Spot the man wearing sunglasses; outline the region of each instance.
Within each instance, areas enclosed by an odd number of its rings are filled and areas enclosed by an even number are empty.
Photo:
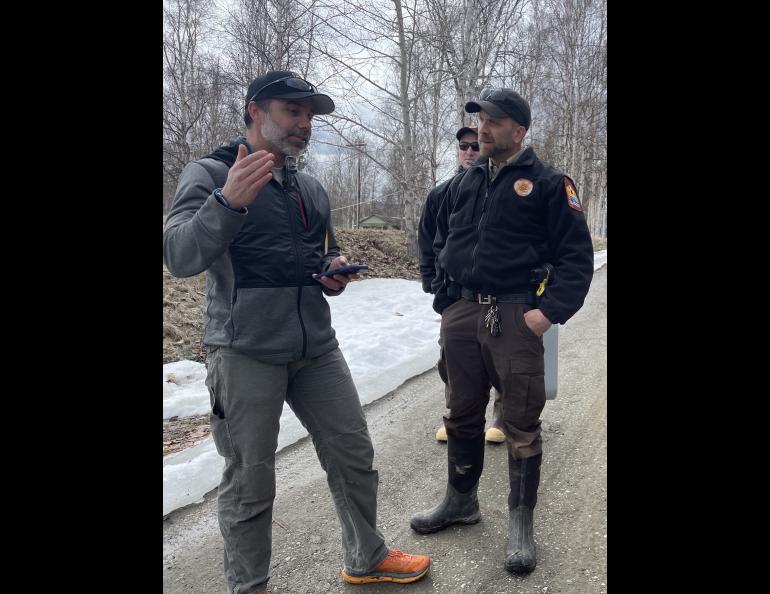
[[[207,301],[204,339],[208,352],[206,382],[211,396],[211,431],[217,450],[226,461],[218,492],[218,519],[224,542],[224,571],[231,594],[263,593],[269,577],[273,503],[275,496],[275,454],[282,410],[285,401],[308,430],[327,479],[342,530],[344,554],[343,580],[355,584],[386,581],[406,583],[421,579],[430,569],[430,559],[388,548],[375,524],[379,473],[372,468],[373,448],[358,395],[332,327],[329,307],[322,293],[338,296],[350,279],[346,276],[320,277],[316,274],[347,263],[335,240],[327,194],[317,180],[296,170],[295,159],[309,144],[313,116],[334,111],[334,101],[292,71],[272,71],[253,80],[248,89],[244,111],[247,134],[184,167],[164,231],[164,260],[173,276],[184,277],[207,272]]]
[[[436,275],[431,289],[438,293],[433,306],[442,314],[441,333],[447,376],[446,400],[449,413],[444,417],[448,438],[448,481],[445,498],[436,508],[411,516],[411,527],[422,534],[439,531],[453,524],[473,524],[481,519],[477,491],[484,460],[484,418],[490,382],[501,393],[509,472],[509,530],[504,567],[513,574],[531,572],[537,563],[533,531],[533,511],[537,500],[542,454],[540,415],[545,404],[543,333],[553,324],[567,322],[582,306],[593,275],[593,247],[574,182],[563,173],[539,160],[532,147],[522,146],[531,121],[529,104],[512,89],[493,89],[482,92],[478,101],[467,102],[465,111],[479,114],[480,159],[450,183],[438,214],[435,239]]]
[[[427,293],[432,293],[431,284],[435,276],[435,255],[433,249],[436,227],[436,217],[442,200],[453,178],[450,178],[433,189],[427,196],[419,222],[418,241],[420,249],[420,267],[423,290]],[[478,130],[476,126],[464,126],[456,131],[458,167],[454,175],[459,175],[470,167],[479,156]],[[493,420],[492,424],[485,433],[485,440],[492,443],[501,443],[506,440],[502,429],[501,406],[500,393],[495,390],[495,397],[493,409]],[[441,378],[446,384],[446,376],[444,359],[442,350],[437,367]],[[435,435],[436,440],[446,442],[447,438],[446,428],[442,423]]]
[[[433,244],[436,226],[436,218],[442,198],[453,178],[450,178],[437,186],[429,193],[424,204],[418,228],[418,236],[420,252],[420,267],[423,290],[427,293],[431,292],[431,283],[435,275]],[[459,163],[454,175],[461,173],[468,169],[479,155],[479,146],[476,126],[463,126],[455,133],[458,141],[457,150],[457,156]]]

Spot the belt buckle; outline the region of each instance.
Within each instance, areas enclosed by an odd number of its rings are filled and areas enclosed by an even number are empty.
[[[493,297],[490,295],[483,296],[479,293],[477,296],[478,303],[484,305],[491,305]]]

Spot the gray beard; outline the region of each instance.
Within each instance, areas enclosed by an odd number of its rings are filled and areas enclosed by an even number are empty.
[[[307,146],[307,142],[303,143],[303,146],[299,147],[293,144],[289,143],[287,139],[288,135],[273,121],[268,113],[266,113],[264,122],[260,130],[262,136],[267,141],[278,149],[285,155],[298,156],[304,151]]]

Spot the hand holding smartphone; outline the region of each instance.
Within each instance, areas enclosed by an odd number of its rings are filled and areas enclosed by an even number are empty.
[[[324,277],[332,277],[337,274],[348,276],[352,274],[355,274],[361,271],[368,271],[368,265],[358,263],[354,263],[335,268],[332,268],[322,273],[314,275],[315,278]]]

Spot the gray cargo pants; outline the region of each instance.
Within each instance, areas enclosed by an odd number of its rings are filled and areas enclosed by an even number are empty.
[[[376,527],[376,505],[378,474],[372,467],[374,451],[356,389],[341,351],[337,349],[317,358],[280,365],[266,364],[233,349],[215,348],[209,353],[207,380],[212,406],[211,431],[218,453],[227,460],[218,491],[218,518],[224,541],[224,568],[229,590],[233,594],[261,592],[269,577],[272,535],[272,511],[275,494],[275,474],[274,465],[282,406],[285,400],[310,434],[322,467],[327,472],[327,479],[341,525],[345,567],[352,572],[368,572],[388,555],[383,536]]]

